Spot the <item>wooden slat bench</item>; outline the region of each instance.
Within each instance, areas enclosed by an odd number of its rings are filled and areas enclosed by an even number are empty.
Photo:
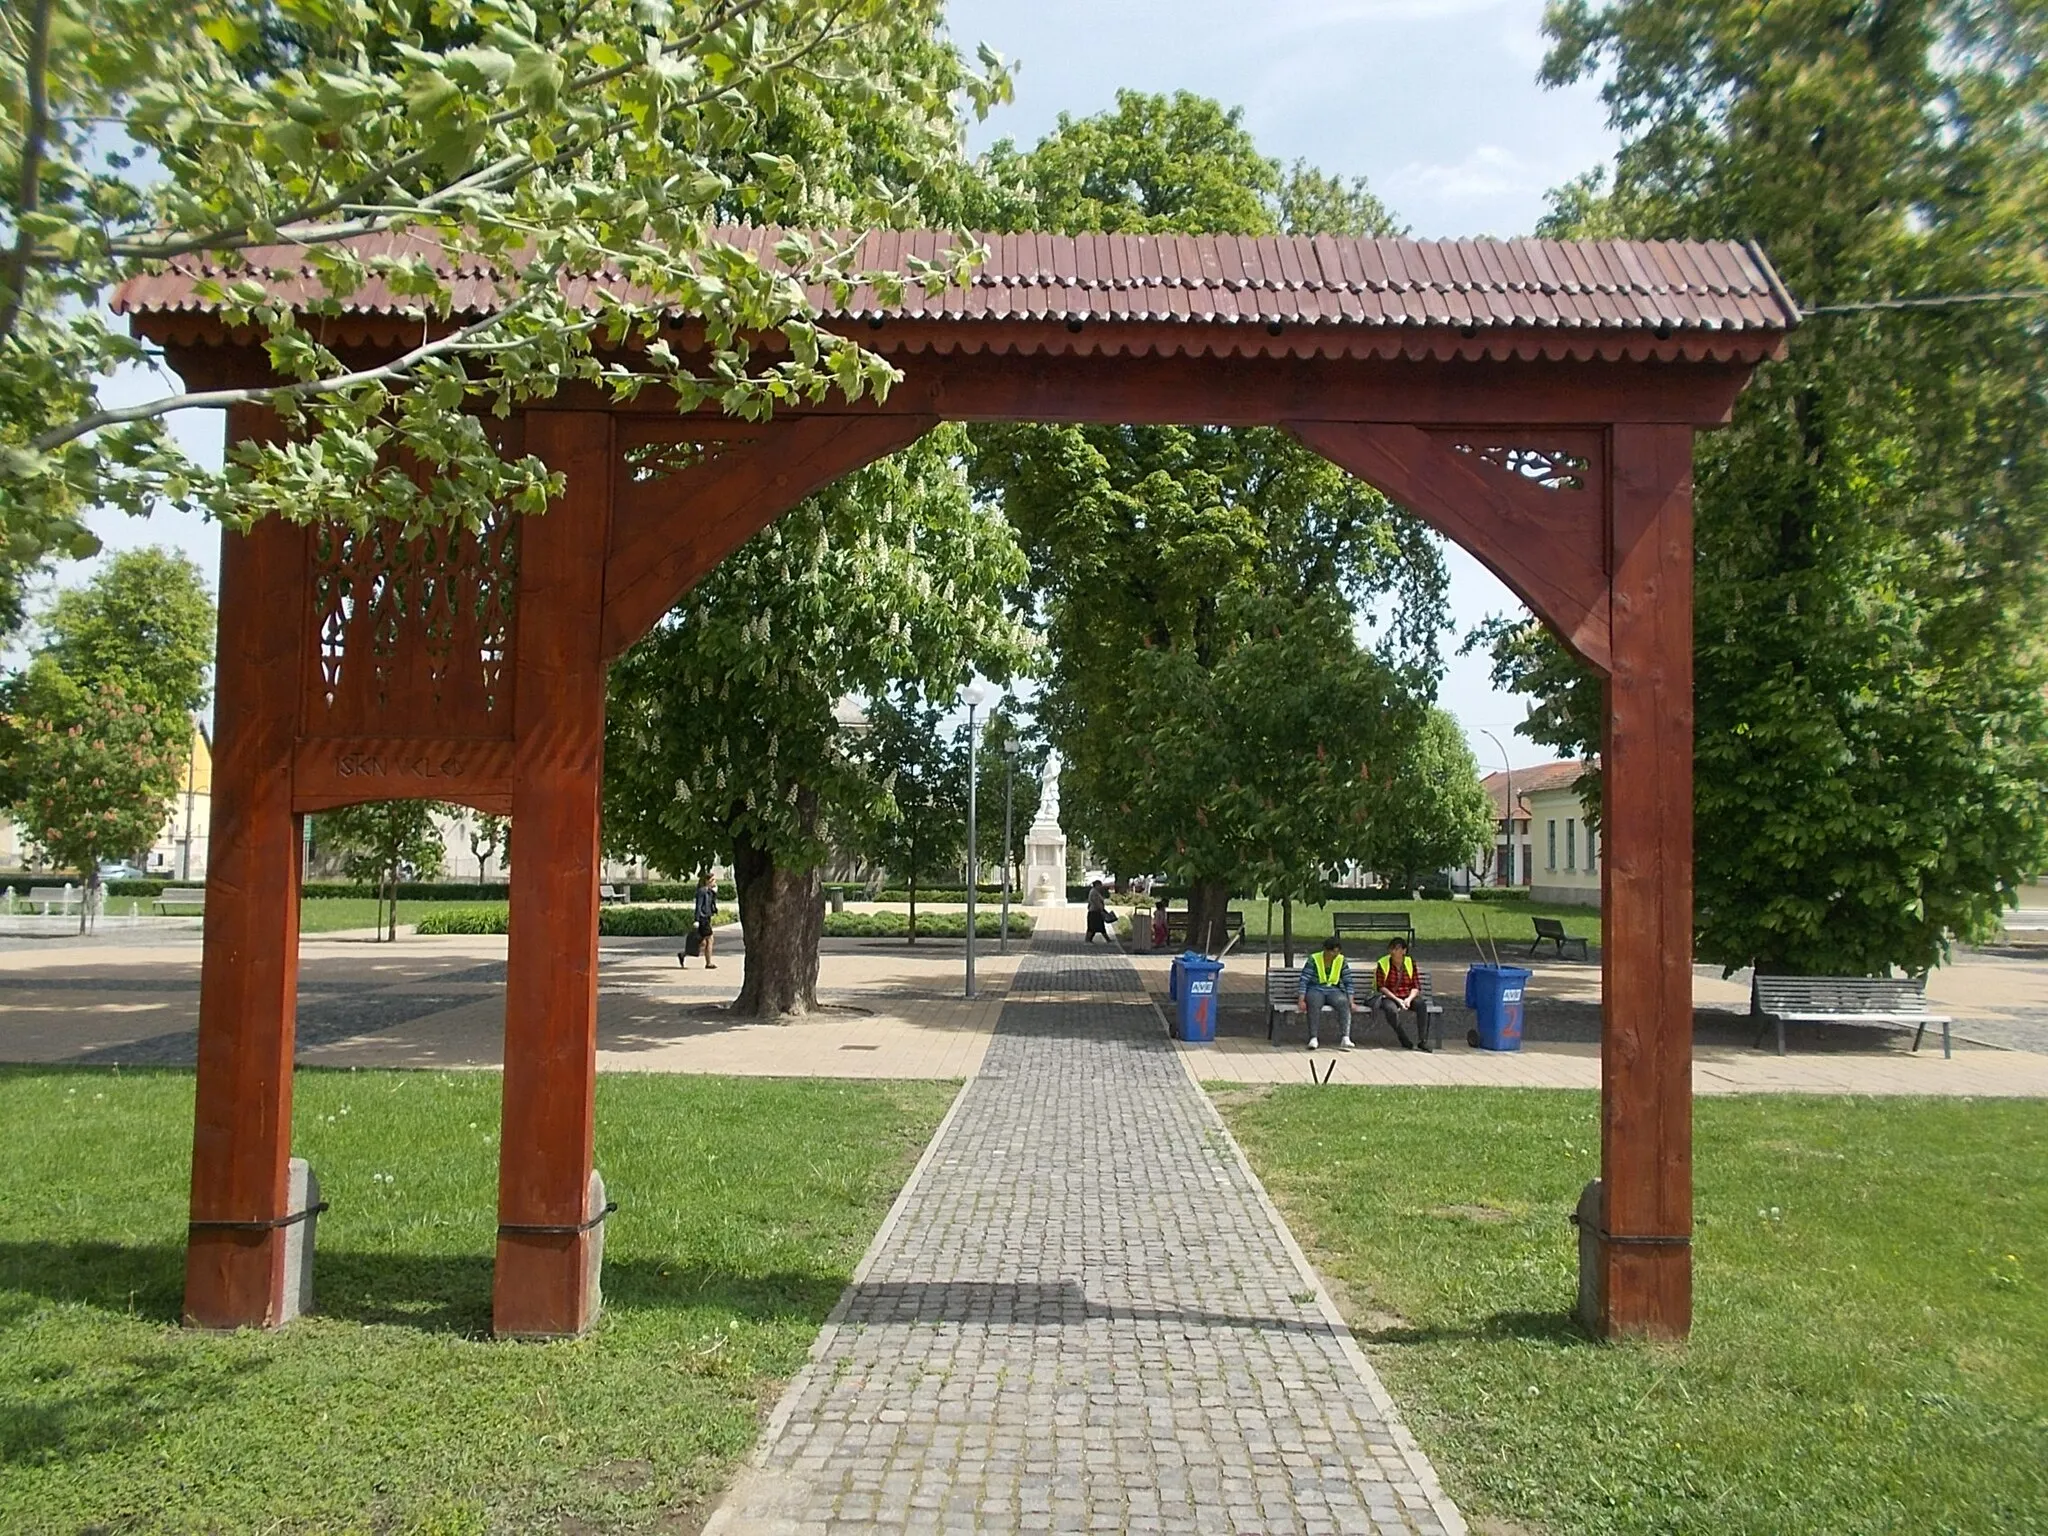
[[[67,886],[31,887],[26,899],[30,904],[42,906],[42,916],[49,916],[51,906],[55,904],[60,914],[68,913],[81,901],[83,893],[79,888]]]
[[[161,913],[172,907],[204,909],[206,890],[202,888],[172,888],[166,887],[153,901],[152,906]]]
[[[1266,991],[1269,1041],[1275,1040],[1279,1015],[1298,1011],[1302,993],[1302,974],[1297,969],[1277,969],[1267,972]],[[1417,1014],[1419,1043],[1425,1050],[1433,1048],[1427,1043],[1437,1032],[1433,1021],[1444,1015],[1443,1005],[1434,1000],[1432,973],[1427,968],[1417,968],[1422,1007]],[[1364,971],[1347,961],[1344,987],[1353,999],[1355,1016],[1368,1014],[1376,1000],[1372,971]],[[1367,995],[1362,1005],[1358,999],[1357,983],[1362,973],[1367,981]]]
[[[601,882],[599,889],[600,904],[625,903],[629,901],[629,893],[627,889]]]
[[[1785,1055],[1785,1023],[1831,1023],[1909,1025],[1914,1028],[1913,1049],[1917,1051],[1928,1024],[1940,1024],[1945,1058],[1952,1054],[1950,1016],[1929,1013],[1922,979],[1754,976],[1752,983],[1752,1013],[1760,1023],[1753,1045],[1760,1045],[1766,1032],[1775,1024],[1778,1054]]]
[[[1582,959],[1589,959],[1588,941],[1568,934],[1561,919],[1537,916],[1532,918],[1535,930],[1535,938],[1528,953],[1534,956],[1543,943],[1550,942],[1555,945],[1556,954],[1561,958],[1565,957],[1566,945],[1577,945]]]
[[[1415,944],[1415,932],[1411,913],[1407,911],[1386,912],[1338,911],[1332,915],[1333,931],[1340,940],[1350,937],[1379,934],[1403,936],[1412,952]]]
[[[1189,924],[1189,914],[1184,911],[1170,911],[1167,915],[1167,949],[1171,950],[1186,944]],[[1233,935],[1241,939],[1244,934],[1245,920],[1241,910],[1231,909],[1226,912],[1225,926],[1226,940]]]

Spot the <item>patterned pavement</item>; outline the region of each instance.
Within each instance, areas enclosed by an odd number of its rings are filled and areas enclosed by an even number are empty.
[[[978,1532],[1454,1533],[1465,1528],[1212,1108],[1179,1062],[1127,962],[1047,924],[1022,964],[979,1072],[963,1091],[799,1376],[774,1414],[755,1463],[711,1520],[705,1535]]]

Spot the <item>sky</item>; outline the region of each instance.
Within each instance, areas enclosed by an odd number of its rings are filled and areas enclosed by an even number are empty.
[[[1535,78],[1543,53],[1540,0],[1266,0],[1257,6],[1208,0],[951,0],[952,34],[970,51],[979,42],[1000,52],[1016,68],[1016,100],[970,131],[976,151],[1003,137],[1028,147],[1050,130],[1062,112],[1081,117],[1110,108],[1118,88],[1196,91],[1243,109],[1245,124],[1265,152],[1287,162],[1302,158],[1328,172],[1362,176],[1417,237],[1526,234],[1543,211],[1545,191],[1610,158],[1616,143],[1593,86],[1546,90]],[[1492,689],[1484,656],[1450,656],[1439,700],[1458,718],[1483,769],[1548,761],[1553,754],[1513,733],[1526,715],[1526,701]],[[218,564],[218,534],[196,517],[160,512],[146,521],[99,513],[91,524],[110,549],[164,544],[183,549],[212,578]],[[1447,548],[1454,623],[1447,649],[1489,614],[1521,611],[1511,592],[1454,545]],[[220,420],[194,413],[177,422],[179,437],[206,462],[219,462]],[[159,387],[150,380],[126,380],[109,402],[143,397]],[[83,580],[92,566],[68,566],[62,580]]]

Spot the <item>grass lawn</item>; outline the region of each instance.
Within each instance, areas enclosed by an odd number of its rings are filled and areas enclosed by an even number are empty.
[[[1572,1327],[1576,1237],[1565,1216],[1599,1161],[1595,1097],[1549,1091],[1289,1087],[1263,1094],[1217,1091],[1234,1131],[1327,1277],[1460,1506],[1508,1531],[1756,1533],[2048,1532],[2048,1105],[2032,1102],[1791,1098],[1704,1099],[1697,1102],[1696,1328],[1685,1347],[1594,1346]]]
[[[598,1085],[598,1159],[620,1208],[608,1231],[604,1321],[585,1341],[537,1346],[488,1341],[499,1081],[495,1074],[299,1072],[294,1147],[318,1169],[333,1209],[319,1220],[318,1315],[273,1335],[200,1336],[178,1329],[192,1080],[184,1073],[0,1070],[0,1444],[0,1532],[649,1531],[698,1508],[749,1448],[779,1381],[794,1372],[955,1089],[936,1083],[852,1083],[608,1075]]]
[[[373,898],[307,898],[301,902],[301,933],[311,933],[370,928],[379,922],[379,903]],[[508,902],[456,902],[401,899],[398,903],[397,916],[401,929],[416,922],[427,913],[451,910],[458,906],[466,909],[508,911]]]

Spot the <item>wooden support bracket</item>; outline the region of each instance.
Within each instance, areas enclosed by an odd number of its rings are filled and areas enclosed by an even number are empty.
[[[604,657],[613,659],[650,630],[687,590],[726,556],[802,498],[874,460],[909,445],[937,423],[931,416],[819,416],[776,420],[759,439],[727,442],[716,458],[657,480],[618,478],[610,547],[605,570]]]
[[[1304,445],[1375,486],[1462,546],[1510,587],[1582,659],[1604,673],[1610,665],[1605,506],[1596,486],[1602,465],[1588,465],[1596,484],[1583,491],[1563,495],[1496,468],[1415,425],[1295,420],[1283,424]],[[1487,441],[1511,435],[1488,428]]]

